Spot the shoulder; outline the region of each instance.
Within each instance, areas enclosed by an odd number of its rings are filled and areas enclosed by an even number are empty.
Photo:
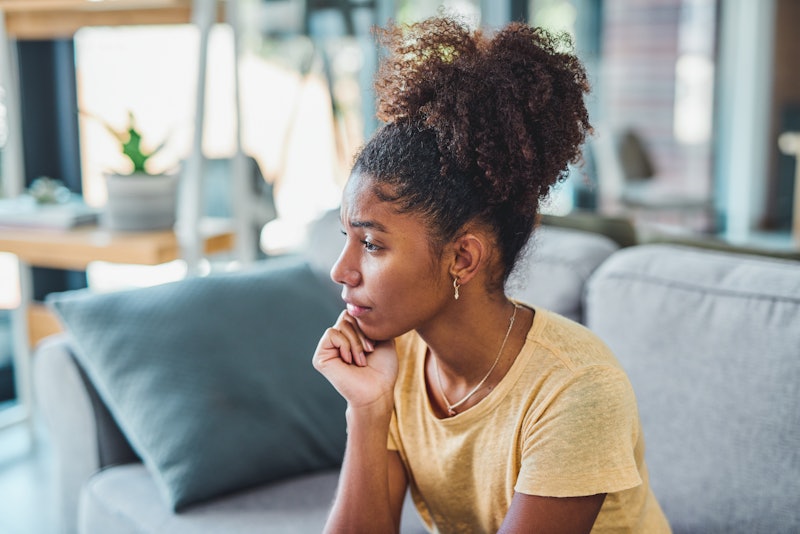
[[[635,451],[641,435],[636,398],[627,376],[610,351],[599,338],[583,326],[546,311],[546,323],[529,342],[532,347],[522,383],[527,390],[528,402],[521,428],[521,443],[523,466],[517,491],[534,495],[582,495],[619,491],[640,484]]]
[[[621,370],[619,363],[611,350],[600,337],[585,326],[553,312],[537,309],[536,313],[537,317],[528,335],[528,343],[533,345],[540,351],[544,351],[571,371],[576,372],[586,368],[598,366],[607,366]],[[537,319],[540,325],[535,325]]]
[[[586,327],[552,312],[536,310],[537,316],[529,333],[525,351],[525,364],[521,376],[521,386],[531,403],[534,421],[545,412],[572,412],[576,410],[580,413],[591,414],[597,409],[606,410],[613,407],[619,412],[627,412],[626,419],[636,415],[635,395],[626,373],[606,344]]]

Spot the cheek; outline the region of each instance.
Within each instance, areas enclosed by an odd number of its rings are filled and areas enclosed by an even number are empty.
[[[436,309],[440,306],[445,295],[442,288],[441,281],[427,266],[421,268],[409,259],[395,269],[387,269],[375,273],[373,289],[376,296],[385,302],[390,307],[386,312],[395,315],[402,315],[404,320],[427,319],[431,313],[431,309]]]
[[[424,288],[430,288],[434,282],[434,277],[430,270],[421,268],[417,265],[418,261],[409,255],[389,264],[382,262],[377,262],[373,265],[366,266],[364,274],[371,277],[376,290],[381,291],[391,291],[395,293],[414,293]]]
[[[387,339],[399,336],[428,322],[438,311],[450,293],[443,291],[441,283],[428,266],[419,267],[411,258],[390,266],[385,264],[371,266],[364,271],[365,280],[372,303],[375,307],[375,314],[363,318],[361,325],[367,335],[377,339]]]

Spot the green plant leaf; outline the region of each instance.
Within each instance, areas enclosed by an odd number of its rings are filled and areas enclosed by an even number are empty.
[[[128,130],[128,140],[122,144],[122,151],[131,161],[133,165],[133,173],[146,173],[145,164],[149,156],[141,151],[141,134],[131,125]]]
[[[128,111],[128,124],[125,130],[118,130],[104,120],[86,112],[86,115],[99,121],[105,128],[110,133],[119,141],[122,154],[131,161],[133,168],[133,173],[149,174],[145,167],[147,160],[166,146],[167,141],[165,140],[153,150],[149,152],[145,152],[142,148],[142,136],[136,125],[135,117],[132,111]]]

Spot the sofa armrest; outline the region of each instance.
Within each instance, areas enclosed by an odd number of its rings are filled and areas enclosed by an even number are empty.
[[[34,355],[34,385],[38,409],[50,439],[55,461],[56,504],[63,532],[73,532],[75,528],[78,499],[83,484],[93,473],[107,466],[135,462],[139,459],[78,362],[73,356],[67,334],[59,334],[45,339],[38,346]]]
[[[38,346],[34,354],[34,391],[38,410],[37,415],[42,417],[55,459],[56,502],[58,509],[58,522],[62,527],[62,532],[74,532],[77,524],[77,503],[82,485],[99,467],[98,442],[96,435],[96,424],[90,396],[86,389],[78,367],[69,350],[66,334],[59,334],[45,339]]]

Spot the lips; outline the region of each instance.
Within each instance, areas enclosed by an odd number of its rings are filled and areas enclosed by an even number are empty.
[[[357,318],[363,315],[371,310],[371,308],[357,305],[352,303],[347,302],[346,307],[348,312],[352,317]]]
[[[346,305],[347,312],[353,317],[356,318],[363,315],[371,310],[371,308],[367,306],[364,306],[343,294],[342,297]]]

